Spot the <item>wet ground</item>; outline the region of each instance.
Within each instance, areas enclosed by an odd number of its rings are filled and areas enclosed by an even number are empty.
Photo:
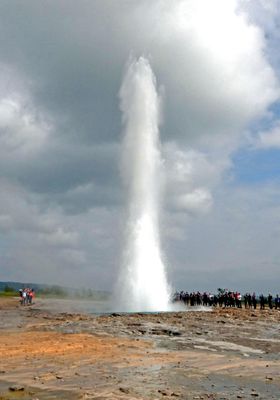
[[[117,314],[96,315],[80,312],[84,305],[76,303],[76,308],[68,307],[70,303],[38,300],[32,307],[20,307],[17,299],[0,300],[0,399],[97,399],[225,399],[280,399],[280,310],[254,310],[220,309],[210,312],[198,311],[152,314]]]

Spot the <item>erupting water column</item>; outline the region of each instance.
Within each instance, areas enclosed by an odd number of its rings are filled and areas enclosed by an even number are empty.
[[[164,264],[161,256],[158,221],[160,186],[160,175],[161,159],[159,147],[159,99],[156,89],[156,81],[148,61],[142,57],[137,60],[132,61],[129,66],[120,91],[121,107],[123,114],[124,136],[122,150],[122,160],[121,169],[123,181],[127,194],[128,205],[126,241],[118,289],[118,296],[120,300],[120,308],[124,311],[166,311],[170,308],[169,303],[170,291],[167,283]]]

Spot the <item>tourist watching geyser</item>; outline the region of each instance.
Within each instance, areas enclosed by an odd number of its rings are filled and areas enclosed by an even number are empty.
[[[239,291],[231,291],[222,289],[218,289],[218,292],[214,294],[207,292],[183,292],[185,291],[176,292],[173,297],[173,302],[180,302],[189,307],[197,306],[198,307],[202,306],[207,307],[232,307],[241,308],[244,306],[245,309],[255,309],[259,306],[260,309],[265,309],[267,305],[269,309],[280,309],[280,298],[278,294],[274,297],[270,292],[267,297],[262,294],[258,296],[254,293],[246,293],[242,295]]]
[[[21,305],[30,305],[34,302],[33,301],[35,294],[34,289],[30,288],[19,289],[20,301]]]

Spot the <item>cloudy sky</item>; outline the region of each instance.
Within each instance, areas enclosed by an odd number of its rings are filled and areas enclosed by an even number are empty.
[[[246,290],[277,290],[280,260],[280,57],[278,46],[280,35],[280,13],[279,0],[78,0],[0,0],[0,280],[14,280],[53,283],[110,290],[118,273],[122,239],[124,194],[119,171],[122,130],[119,92],[128,58],[143,55],[148,58],[157,80],[157,86],[162,98],[161,142],[164,161],[165,189],[161,223],[162,243],[170,281],[174,288],[214,290],[218,287]]]

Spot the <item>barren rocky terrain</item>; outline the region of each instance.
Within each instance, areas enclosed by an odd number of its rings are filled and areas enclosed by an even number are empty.
[[[211,311],[189,311],[153,314],[118,314],[92,315],[88,313],[78,313],[62,312],[58,306],[48,310],[45,300],[37,300],[34,305],[23,307],[19,305],[18,299],[0,299],[0,399],[93,399],[97,400],[114,399],[269,399],[280,399],[280,310],[215,309]]]

